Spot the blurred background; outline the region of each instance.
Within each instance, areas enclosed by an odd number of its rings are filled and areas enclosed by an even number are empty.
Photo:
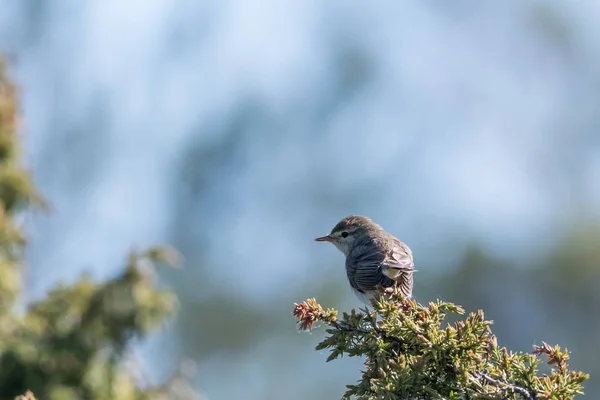
[[[361,305],[347,286],[342,255],[332,246],[312,242],[348,214],[366,214],[412,247],[416,261],[415,296],[420,303],[440,298],[462,304],[469,312],[483,307],[503,345],[525,352],[544,341],[572,349],[571,366],[592,374],[585,391],[590,398],[600,396],[600,313],[600,26],[597,22],[600,3],[568,1],[437,2],[417,1],[369,3],[233,1],[93,0],[83,2],[22,0],[6,2],[0,10],[0,50],[9,59],[11,75],[19,87],[27,167],[53,207],[51,213],[28,218],[27,302],[41,297],[58,282],[73,282],[86,270],[97,280],[117,275],[128,250],[166,241],[180,250],[186,259],[183,271],[161,271],[161,281],[176,292],[182,305],[178,316],[163,332],[136,346],[150,380],[158,384],[186,357],[197,362],[196,386],[210,399],[334,399],[359,377],[362,359],[342,359],[326,365],[327,352],[312,351],[324,332],[298,333],[291,312],[293,304],[314,296],[324,306],[347,310]]]

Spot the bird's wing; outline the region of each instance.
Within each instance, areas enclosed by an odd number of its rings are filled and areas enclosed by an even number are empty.
[[[383,273],[390,278],[395,280],[402,275],[409,274],[414,272],[414,264],[412,252],[408,246],[394,238],[394,245],[391,250],[387,253],[386,258],[384,263],[386,268],[384,268]]]
[[[389,287],[393,285],[393,281],[382,273],[382,266],[385,259],[385,254],[375,247],[368,246],[360,249],[346,258],[346,268],[349,281],[352,287],[362,293],[366,291],[375,290],[378,286]]]
[[[393,281],[400,287],[403,294],[408,297],[412,296],[414,264],[413,257],[410,248],[394,237],[394,245],[391,250],[387,253],[386,259],[383,264],[381,273]]]

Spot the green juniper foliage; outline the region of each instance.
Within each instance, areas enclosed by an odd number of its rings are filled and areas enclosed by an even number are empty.
[[[105,282],[95,282],[84,276],[74,285],[59,285],[45,298],[30,305],[24,312],[15,313],[15,302],[23,289],[20,282],[26,239],[15,217],[33,204],[43,205],[42,197],[37,193],[27,173],[20,164],[18,149],[16,91],[4,73],[4,67],[0,60],[0,400],[15,399],[32,400],[36,398],[47,400],[96,399],[126,400],[141,399],[186,399],[197,398],[183,377],[178,374],[161,387],[142,388],[138,383],[140,366],[133,367],[128,346],[130,339],[143,336],[163,324],[176,308],[177,301],[171,293],[157,289],[152,274],[153,262],[173,262],[173,252],[158,248],[137,254],[131,254],[121,274]]]
[[[344,313],[340,320],[333,309],[324,310],[313,298],[295,306],[294,312],[301,330],[311,329],[316,322],[328,325],[327,337],[317,346],[316,350],[331,349],[328,362],[345,354],[349,356],[366,356],[365,369],[359,382],[349,386],[343,398],[370,399],[539,399],[568,400],[583,392],[582,383],[589,375],[568,369],[568,351],[546,344],[535,346],[532,354],[511,352],[499,346],[490,328],[492,322],[485,320],[483,311],[472,313],[452,325],[443,323],[447,314],[464,314],[463,309],[453,303],[438,301],[424,306],[405,298],[397,290],[389,299],[375,303],[373,311]],[[540,356],[544,356],[551,367],[551,374],[539,374]]]

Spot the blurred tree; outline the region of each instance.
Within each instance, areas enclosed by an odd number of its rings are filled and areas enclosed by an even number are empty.
[[[13,399],[19,395],[26,399],[33,398],[32,392],[41,399],[152,399],[197,398],[197,394],[187,385],[187,380],[180,373],[158,388],[143,388],[136,384],[128,355],[128,344],[133,337],[141,337],[160,325],[175,310],[176,300],[173,295],[154,286],[152,263],[156,262],[174,263],[173,251],[158,248],[130,255],[123,272],[119,276],[102,283],[97,283],[84,276],[74,286],[58,286],[44,299],[31,304],[23,314],[15,312],[15,303],[19,294],[25,237],[17,222],[16,216],[31,205],[44,205],[42,197],[37,193],[27,173],[19,164],[17,132],[17,110],[14,87],[8,80],[4,72],[4,64],[0,63],[0,400]]]

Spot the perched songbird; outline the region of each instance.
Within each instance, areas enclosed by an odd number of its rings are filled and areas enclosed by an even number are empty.
[[[346,257],[346,271],[349,282],[354,292],[363,303],[369,305],[380,296],[395,285],[399,286],[403,295],[409,298],[412,294],[414,265],[412,253],[409,247],[368,218],[363,216],[348,216],[340,221],[328,235],[315,239],[315,241],[327,241],[335,245]]]

